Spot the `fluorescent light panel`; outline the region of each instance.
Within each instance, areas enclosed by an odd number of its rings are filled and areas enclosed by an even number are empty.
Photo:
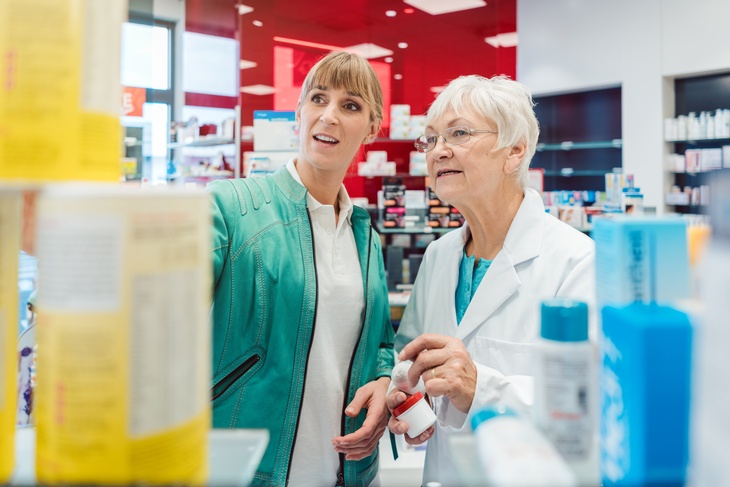
[[[518,36],[517,32],[511,32],[509,33],[503,33],[493,36],[485,38],[485,42],[492,46],[496,48],[503,47],[513,47],[517,46],[518,42]]]
[[[241,92],[253,95],[257,95],[260,96],[273,94],[276,90],[274,87],[266,85],[258,84],[254,85],[244,86],[240,88]]]
[[[407,4],[417,8],[432,15],[438,15],[482,7],[487,5],[487,2],[483,0],[451,0],[447,1],[443,0],[402,0]]]
[[[366,43],[342,48],[342,50],[352,53],[358,54],[366,59],[372,59],[392,55],[393,51],[387,49],[377,45],[370,43]]]

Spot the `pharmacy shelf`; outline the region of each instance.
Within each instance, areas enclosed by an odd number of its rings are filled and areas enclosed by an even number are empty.
[[[203,137],[196,140],[190,142],[184,143],[171,143],[167,145],[171,149],[186,147],[207,147],[223,145],[230,145],[235,144],[235,140],[233,139],[218,137]]]
[[[394,228],[392,227],[384,227],[382,222],[376,222],[375,226],[378,233],[385,234],[445,234],[460,227],[453,227],[449,228],[421,226],[405,227]]]
[[[575,142],[569,141],[565,141],[558,143],[551,144],[547,143],[541,143],[537,144],[536,149],[538,152],[547,151],[559,151],[580,150],[613,148],[620,149],[622,148],[622,139],[614,139],[607,141]]]

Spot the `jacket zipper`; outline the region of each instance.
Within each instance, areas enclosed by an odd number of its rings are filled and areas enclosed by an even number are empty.
[[[285,481],[285,485],[289,484],[293,455],[297,437],[299,423],[301,418],[301,414],[304,394],[306,386],[306,380],[308,364],[308,360],[313,343],[316,322],[318,299],[318,279],[316,263],[316,255],[314,237],[313,226],[311,220],[311,215],[307,207],[307,215],[312,241],[312,259],[314,271],[315,283],[315,294],[314,313],[312,323],[312,330],[307,353],[307,358],[305,364],[303,385],[299,405],[297,417],[289,459]]]
[[[241,377],[257,363],[261,358],[259,354],[254,354],[237,367],[214,386],[211,391],[213,401],[220,397],[224,393]]]
[[[348,403],[348,392],[350,387],[355,356],[361,340],[367,315],[368,297],[369,273],[369,267],[371,252],[372,234],[372,230],[368,224],[368,232],[369,234],[367,248],[367,256],[365,274],[365,281],[364,296],[365,296],[363,320],[361,324],[360,333],[354,349],[351,355],[343,403],[341,419],[341,436],[345,436],[346,418],[344,411]],[[345,487],[345,479],[344,475],[345,465],[345,454],[339,453],[339,459],[340,465],[337,477],[337,482],[336,487]]]

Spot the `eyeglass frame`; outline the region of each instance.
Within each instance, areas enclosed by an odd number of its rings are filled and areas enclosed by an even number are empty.
[[[490,133],[497,134],[499,131],[484,129],[473,129],[466,126],[455,126],[447,129],[443,132],[439,134],[423,134],[416,138],[414,142],[414,146],[419,153],[427,153],[433,150],[438,143],[438,139],[442,138],[445,144],[451,146],[464,144],[470,140],[471,136],[477,133]],[[452,132],[458,129],[464,129],[468,132],[468,136],[464,141],[455,143],[449,142],[444,134],[447,132]],[[418,144],[419,140],[424,137],[430,137],[435,135],[435,141],[430,149],[425,150],[421,150]],[[449,135],[450,139],[453,136]]]

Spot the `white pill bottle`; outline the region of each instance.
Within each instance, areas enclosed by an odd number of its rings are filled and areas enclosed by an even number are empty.
[[[600,472],[598,458],[598,419],[597,415],[598,391],[597,352],[588,339],[588,307],[586,303],[567,299],[551,299],[543,302],[541,306],[541,337],[535,347],[534,379],[535,387],[535,401],[533,409],[534,422],[550,441],[575,473],[579,487],[600,487]]]
[[[514,411],[500,406],[481,409],[471,419],[472,429],[476,438],[478,456],[484,476],[485,484],[490,487],[577,487],[575,476],[562,458],[549,441],[534,425],[529,419],[518,416]]]

